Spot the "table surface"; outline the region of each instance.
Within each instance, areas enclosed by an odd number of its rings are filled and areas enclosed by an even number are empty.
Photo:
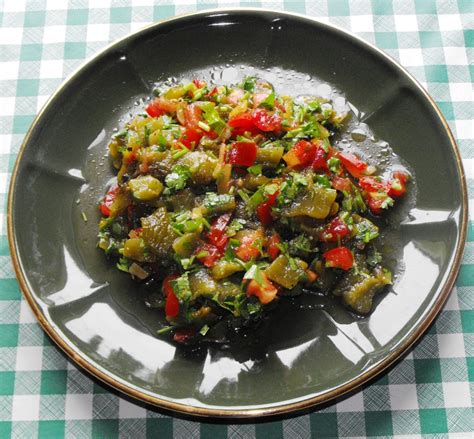
[[[303,13],[349,30],[371,42],[399,61],[423,84],[434,98],[447,119],[460,147],[468,180],[470,197],[474,198],[473,93],[474,0],[430,1],[339,0],[317,1],[267,1],[239,2],[195,0],[67,1],[4,0],[0,5],[0,438],[16,437],[27,438],[85,437],[234,438],[280,438],[398,436],[472,437],[473,426],[472,407],[474,372],[474,229],[470,222],[466,251],[456,286],[442,312],[425,336],[395,368],[370,386],[341,402],[310,414],[281,421],[255,424],[228,425],[193,422],[164,415],[133,403],[109,391],[77,369],[44,334],[21,296],[11,263],[6,234],[6,205],[9,180],[20,144],[36,113],[69,73],[111,41],[155,21],[175,15],[215,7],[255,6]]]

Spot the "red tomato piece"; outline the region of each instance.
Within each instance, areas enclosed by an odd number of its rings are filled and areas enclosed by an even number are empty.
[[[259,300],[262,304],[267,304],[274,300],[277,295],[278,290],[267,277],[263,272],[262,275],[263,280],[261,285],[256,280],[252,279],[249,283],[247,289],[247,296],[257,296]]]
[[[323,232],[321,237],[321,241],[326,242],[334,242],[341,238],[346,237],[349,233],[349,228],[338,216],[331,221]]]
[[[184,113],[185,123],[186,127],[195,129],[195,130],[199,129],[199,121],[201,121],[202,110],[198,106],[194,104],[190,104],[185,108]]]
[[[315,155],[311,165],[314,170],[323,169],[323,170],[327,170],[328,168],[326,158],[326,153],[323,148],[318,147],[315,152]]]
[[[408,175],[401,171],[394,171],[388,192],[389,197],[398,198],[404,195],[406,191],[406,183],[408,180]]]
[[[165,307],[165,313],[167,317],[176,317],[179,313],[179,302],[174,292],[171,282],[180,276],[177,274],[172,274],[165,277],[163,281],[162,286],[163,293],[166,298]]]
[[[197,130],[193,128],[186,128],[184,132],[180,138],[179,141],[189,149],[191,150],[195,148],[199,143],[203,135],[201,131],[202,130]]]
[[[198,79],[195,79],[191,82],[193,82],[195,86],[199,89],[199,88],[203,88],[206,84],[207,83]]]
[[[202,256],[197,256],[197,259],[204,265],[209,268],[214,266],[217,261],[223,257],[223,251],[213,244],[208,243],[204,243],[204,244],[198,247],[195,252],[195,255],[203,254]]]
[[[257,145],[253,142],[248,142],[244,141],[242,142],[234,142],[231,146],[229,153],[229,163],[233,165],[244,166],[251,166],[254,164],[257,154]]]
[[[280,253],[280,249],[279,245],[281,241],[279,235],[275,232],[267,241],[267,252],[271,260],[275,260],[279,254]]]
[[[364,191],[369,192],[382,192],[386,193],[389,189],[389,183],[383,180],[379,177],[366,176],[359,179],[359,185]]]
[[[110,210],[111,206],[116,198],[118,194],[120,191],[120,189],[118,185],[112,185],[106,195],[104,197],[102,202],[100,203],[99,208],[101,212],[104,216],[110,216],[111,211]]]
[[[323,256],[325,258],[327,267],[336,268],[340,268],[346,271],[353,267],[354,260],[352,252],[346,247],[342,246],[341,247],[337,247],[324,253]]]
[[[171,282],[180,276],[174,272],[173,274],[167,275],[164,279],[162,283],[162,288],[164,296],[167,297],[169,294],[174,292]]]
[[[403,187],[401,183],[399,187],[395,186],[392,191],[392,182],[383,181],[380,177],[367,177],[360,178],[359,183],[360,187],[365,191],[368,205],[372,213],[379,215],[383,209],[387,207],[387,202],[390,201],[390,192],[399,192],[402,194]]]
[[[205,97],[210,98],[218,94],[218,90],[217,87],[214,87],[210,92],[205,95]]]
[[[260,255],[260,251],[257,245],[256,245],[259,239],[263,240],[263,231],[260,229],[250,232],[241,239],[241,244],[235,251],[238,258],[245,262],[255,259]]]
[[[278,191],[273,194],[268,194],[266,201],[257,206],[256,212],[257,216],[262,224],[266,226],[272,223],[273,219],[272,214],[272,206],[275,204],[279,191]]]
[[[158,117],[166,113],[167,112],[160,108],[156,101],[154,101],[150,103],[145,107],[145,110],[150,117]]]
[[[263,109],[257,109],[252,113],[252,118],[254,125],[262,131],[267,132],[275,131],[277,132],[281,130],[281,117],[277,114],[271,114],[267,111]]]
[[[174,293],[174,292],[169,293],[166,298],[165,309],[165,313],[166,317],[175,317],[179,315],[179,308],[180,306],[179,301]]]
[[[229,237],[225,233],[227,226],[230,221],[231,215],[227,213],[222,215],[213,222],[211,226],[211,229],[207,237],[210,242],[218,248],[223,250],[227,244]]]
[[[359,178],[363,177],[365,171],[367,170],[368,164],[362,160],[358,158],[355,154],[339,152],[337,155],[345,169],[355,178]]]
[[[252,114],[248,112],[245,112],[233,117],[233,118],[229,119],[228,124],[230,127],[234,129],[234,134],[236,130],[243,132],[248,131],[254,134],[258,133],[259,131],[254,124]]]
[[[191,338],[195,336],[196,336],[197,332],[194,328],[181,328],[176,331],[173,336],[173,340],[178,343],[185,343]]]
[[[385,209],[391,204],[387,204],[390,200],[388,193],[384,192],[369,192],[367,195],[367,202],[370,209],[372,213],[377,215],[381,213],[383,209]]]
[[[148,104],[145,108],[145,110],[150,117],[158,117],[164,114],[176,112],[177,106],[177,102],[172,101],[168,99],[162,97],[158,97]]]
[[[300,140],[285,154],[283,158],[289,167],[295,168],[296,167],[304,167],[308,166],[313,163],[314,159],[315,159],[317,147],[312,143],[306,140]]]
[[[351,182],[348,178],[344,178],[336,176],[335,175],[332,179],[331,183],[333,188],[340,191],[344,191],[349,192],[351,189]]]

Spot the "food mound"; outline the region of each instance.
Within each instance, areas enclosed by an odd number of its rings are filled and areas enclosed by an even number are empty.
[[[188,84],[156,89],[142,114],[135,117],[113,136],[109,148],[114,167],[118,170],[117,182],[110,187],[100,204],[99,248],[117,261],[117,267],[141,282],[151,282],[159,293],[168,324],[159,333],[170,332],[175,342],[187,343],[205,339],[218,323],[230,328],[254,326],[286,296],[323,293],[336,296],[350,309],[361,316],[371,311],[374,295],[391,282],[391,276],[374,244],[379,234],[376,218],[394,205],[394,200],[404,195],[409,175],[406,171],[392,170],[378,176],[377,164],[364,162],[359,151],[340,151],[333,146],[334,136],[343,129],[347,113],[338,114],[327,99],[308,96],[295,98],[277,94],[270,82],[248,76],[242,83],[234,86],[213,86],[197,79]]]

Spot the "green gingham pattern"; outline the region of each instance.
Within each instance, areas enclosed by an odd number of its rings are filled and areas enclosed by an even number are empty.
[[[9,179],[20,144],[36,113],[68,74],[82,62],[110,42],[151,22],[179,14],[217,7],[253,6],[304,13],[349,30],[370,41],[406,66],[431,94],[448,120],[462,152],[471,199],[474,193],[473,94],[474,0],[403,0],[391,2],[382,0],[274,1],[232,2],[223,1],[151,0],[116,1],[106,0],[74,1],[60,0],[44,1],[4,0],[0,4],[0,438],[123,437],[186,438],[254,438],[360,437],[373,436],[470,438],[474,429],[472,409],[474,370],[474,230],[471,222],[466,251],[455,289],[436,322],[418,344],[398,365],[372,385],[339,403],[314,413],[278,422],[234,425],[217,425],[187,421],[163,415],[130,402],[105,389],[85,375],[61,354],[39,327],[19,291],[10,259],[6,235],[6,208]]]

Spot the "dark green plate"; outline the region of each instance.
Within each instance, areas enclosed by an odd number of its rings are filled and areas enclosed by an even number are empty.
[[[301,16],[261,10],[216,10],[189,15],[159,23],[126,37],[95,56],[64,83],[39,114],[24,141],[13,174],[9,203],[9,234],[12,257],[23,292],[47,333],[75,362],[100,379],[134,397],[165,408],[196,415],[242,417],[286,413],[324,402],[343,394],[374,377],[404,353],[427,328],[447,298],[458,271],[466,233],[466,187],[459,153],[446,122],[431,99],[406,71],[374,47],[341,30]],[[380,297],[373,313],[365,319],[356,318],[334,302],[320,309],[321,303],[286,302],[276,322],[271,323],[271,336],[257,348],[240,347],[228,350],[213,348],[190,354],[154,336],[161,323],[160,312],[146,307],[143,293],[127,276],[117,271],[96,248],[98,213],[97,202],[112,172],[105,157],[107,142],[118,122],[137,109],[133,102],[151,93],[153,82],[172,77],[207,77],[232,82],[246,73],[256,71],[268,76],[280,92],[322,93],[330,87],[318,88],[318,83],[326,83],[343,94],[360,112],[354,121],[366,130],[365,122],[379,139],[385,139],[415,175],[410,196],[389,215],[383,248],[397,276],[392,290]]]

